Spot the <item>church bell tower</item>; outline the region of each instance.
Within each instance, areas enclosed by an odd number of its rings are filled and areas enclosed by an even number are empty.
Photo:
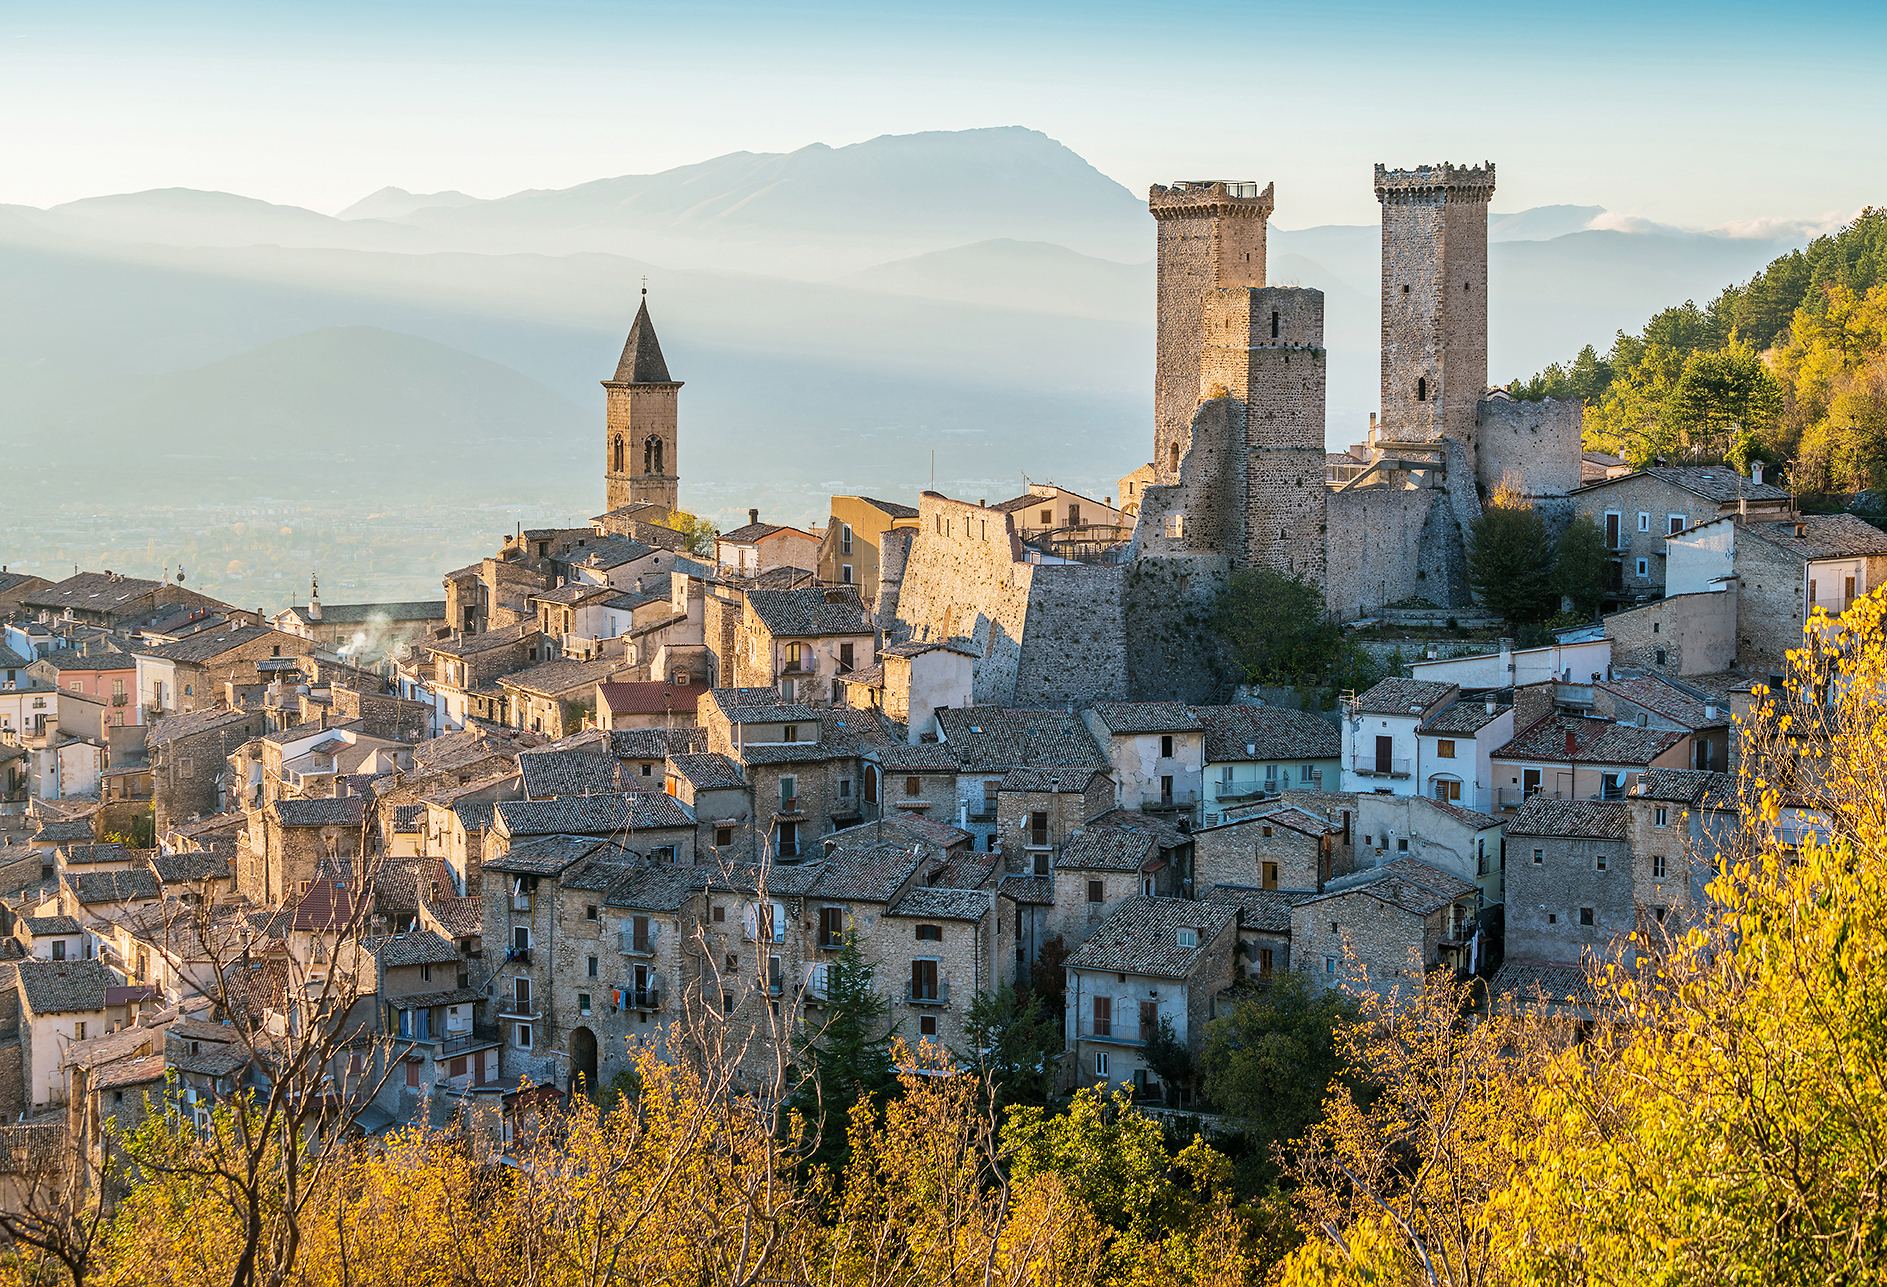
[[[651,504],[668,514],[678,509],[677,423],[679,382],[670,378],[648,310],[646,288],[613,378],[602,382],[607,398],[605,447],[606,513],[634,504]]]

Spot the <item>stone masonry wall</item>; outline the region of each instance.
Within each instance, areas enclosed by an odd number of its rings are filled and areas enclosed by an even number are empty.
[[[1292,959],[1294,967],[1308,974],[1314,987],[1327,989],[1349,982],[1364,983],[1378,990],[1419,985],[1427,959],[1428,926],[1422,917],[1363,892],[1346,892],[1295,907],[1292,916]],[[1346,945],[1354,952],[1354,962],[1345,959]],[[1334,974],[1326,965],[1327,958],[1334,958]]]
[[[1216,884],[1291,890],[1315,890],[1321,886],[1319,840],[1294,829],[1259,819],[1247,819],[1195,832],[1194,849],[1195,889],[1204,897]],[[1267,886],[1264,877],[1267,862],[1277,867],[1274,885]]]
[[[639,385],[605,382],[607,397],[605,443],[606,512],[639,502],[654,503],[671,512],[677,507],[678,475],[677,445],[679,384]],[[651,435],[663,443],[662,476],[644,477],[643,444]],[[622,472],[614,470],[615,442],[622,439]]]
[[[1483,399],[1476,405],[1477,481],[1483,489],[1491,490],[1511,472],[1520,479],[1523,491],[1530,496],[1564,496],[1581,486],[1583,402],[1576,399],[1564,400],[1516,401],[1503,396]]]
[[[1331,493],[1327,499],[1329,532],[1326,602],[1341,621],[1373,616],[1384,605],[1414,595],[1445,601],[1450,569],[1458,558],[1465,567],[1465,556],[1447,493],[1439,489],[1366,489]]]
[[[1038,567],[1022,561],[1022,549],[1009,516],[928,492],[920,498],[919,525],[905,569],[896,610],[895,641],[958,641],[978,654],[973,673],[973,700],[978,704],[1013,706],[1030,608],[1030,592]]]
[[[1632,933],[1636,926],[1631,851],[1626,841],[1514,835],[1507,839],[1505,951],[1508,959],[1577,964],[1588,949],[1605,960],[1616,938]],[[1592,908],[1594,924],[1586,927],[1580,923],[1581,908]],[[1541,852],[1541,862],[1534,862],[1535,850]],[[1597,868],[1602,855],[1606,869]]]
[[[1720,673],[1736,663],[1740,606],[1738,591],[1732,587],[1721,591],[1677,595],[1603,618],[1606,637],[1613,641],[1612,664],[1614,668],[1646,670],[1674,677]]]

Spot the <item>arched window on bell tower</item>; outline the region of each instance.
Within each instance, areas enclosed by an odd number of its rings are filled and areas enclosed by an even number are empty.
[[[613,472],[620,474],[625,471],[625,454],[624,443],[620,434],[614,438],[613,449]]]
[[[663,476],[663,443],[659,437],[651,436],[645,441],[644,460],[644,474],[652,476]]]

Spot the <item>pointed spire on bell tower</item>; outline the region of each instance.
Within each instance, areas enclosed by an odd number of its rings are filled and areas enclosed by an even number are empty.
[[[626,341],[613,382],[637,384],[661,384],[672,383],[647,307],[647,287],[643,285],[640,305]]]

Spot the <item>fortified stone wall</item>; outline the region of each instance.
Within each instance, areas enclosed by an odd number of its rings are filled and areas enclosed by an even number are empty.
[[[1009,515],[928,492],[920,496],[918,528],[904,572],[896,609],[894,642],[955,641],[974,652],[973,699],[976,704],[1014,705],[1036,566],[1022,561],[1023,550]]]
[[[1124,573],[1122,566],[1070,564],[1034,566],[1014,689],[1015,706],[1083,708],[1097,701],[1121,700],[1129,691],[1127,630],[1122,609]]]
[[[1517,401],[1503,395],[1482,399],[1476,406],[1478,484],[1490,491],[1509,474],[1517,476],[1525,493],[1537,497],[1564,497],[1581,485],[1583,401],[1575,399],[1565,400]]]
[[[1375,615],[1385,605],[1417,594],[1446,604],[1452,568],[1466,565],[1458,524],[1448,493],[1438,489],[1365,489],[1330,494],[1327,502],[1329,518],[1327,604],[1340,621]]]

